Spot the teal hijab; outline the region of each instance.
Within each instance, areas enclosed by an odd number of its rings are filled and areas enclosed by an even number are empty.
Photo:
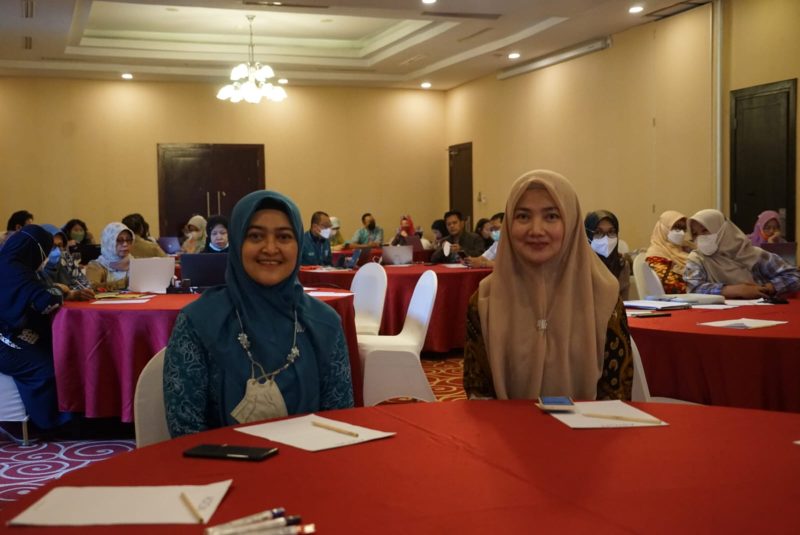
[[[229,414],[244,396],[246,380],[250,378],[250,361],[237,339],[241,331],[236,312],[238,312],[250,342],[252,355],[269,373],[283,366],[291,349],[295,326],[294,315],[296,311],[298,323],[297,345],[300,352],[299,358],[275,379],[285,401],[289,414],[313,412],[320,409],[320,377],[328,374],[330,345],[341,329],[341,320],[332,308],[305,294],[298,277],[304,231],[299,210],[290,199],[273,191],[255,191],[243,197],[234,208],[231,219],[226,285],[206,291],[200,299],[183,309],[219,372],[210,377],[210,385],[221,411],[218,417],[222,425],[237,423]],[[274,286],[263,286],[249,277],[242,264],[241,249],[254,214],[261,209],[277,209],[287,215],[298,242],[296,264],[290,276]]]

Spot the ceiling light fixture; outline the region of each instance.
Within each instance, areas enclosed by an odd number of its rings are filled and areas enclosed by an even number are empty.
[[[436,3],[437,0],[422,0],[422,3],[425,4],[432,4]]]
[[[631,7],[630,7],[628,11],[631,14],[636,14],[640,13],[644,11],[644,7],[641,5],[635,5]]]
[[[133,79],[133,75],[130,73],[123,73],[122,75],[121,73],[121,78],[125,79],[126,80],[131,80]]]
[[[506,69],[497,75],[497,80],[502,80],[506,79],[550,66],[594,52],[606,49],[611,46],[612,42],[611,37],[605,37],[592,41],[583,43],[571,48],[562,50],[527,63]]]
[[[274,77],[274,72],[269,65],[263,65],[255,61],[252,22],[256,15],[245,15],[249,23],[250,38],[249,43],[248,62],[239,64],[231,70],[230,79],[234,82],[221,88],[217,94],[217,98],[221,100],[229,100],[235,103],[245,100],[250,103],[259,103],[263,97],[278,103],[288,97],[283,88],[268,82],[267,80]]]
[[[422,82],[420,85],[421,88],[425,89],[429,89],[433,86],[432,85],[431,83],[426,81],[427,82]]]
[[[284,84],[288,84],[288,79],[284,78],[280,78],[278,81],[278,83],[284,85]]]
[[[507,55],[508,59],[513,60],[519,59],[521,56],[522,55],[518,52],[512,52]]]

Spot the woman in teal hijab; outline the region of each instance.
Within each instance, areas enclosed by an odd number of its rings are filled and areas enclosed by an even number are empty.
[[[207,290],[198,300],[184,308],[177,318],[165,355],[163,384],[168,427],[173,437],[223,426],[285,415],[353,407],[353,394],[348,355],[339,316],[331,307],[305,294],[297,278],[303,231],[299,210],[291,200],[275,191],[256,191],[242,198],[234,208],[231,220],[226,285]]]

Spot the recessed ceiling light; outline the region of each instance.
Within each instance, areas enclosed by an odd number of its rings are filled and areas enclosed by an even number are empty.
[[[432,4],[436,3],[437,0],[422,0],[422,3],[425,4]]]
[[[280,78],[278,81],[279,84],[288,84],[288,79],[284,78]]]
[[[630,14],[636,14],[640,13],[644,11],[644,7],[641,5],[635,5],[631,7],[628,10]]]
[[[428,89],[432,87],[432,85],[431,83],[426,81],[427,82],[422,82],[420,85],[420,87],[424,89]]]
[[[275,6],[281,6],[282,4],[282,2],[273,2],[272,5]]]
[[[519,59],[521,56],[522,55],[518,52],[512,52],[507,55],[508,59],[513,60]]]
[[[126,80],[129,80],[133,79],[133,75],[130,73],[125,73],[121,74],[121,77]]]

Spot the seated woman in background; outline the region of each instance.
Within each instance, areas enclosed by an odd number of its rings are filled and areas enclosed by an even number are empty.
[[[71,219],[61,229],[67,238],[67,247],[73,252],[81,245],[89,245],[94,243],[94,239],[85,222],[79,219]]]
[[[691,230],[697,249],[689,254],[684,276],[689,292],[712,294],[720,294],[727,298],[752,299],[790,294],[800,290],[800,270],[788,264],[779,256],[752,245],[749,238],[720,212],[711,208],[696,213],[689,220]]]
[[[493,245],[494,241],[491,236],[491,230],[490,220],[485,218],[480,218],[476,224],[474,232],[480,236],[484,241],[484,249],[488,249]]]
[[[331,224],[331,234],[329,240],[332,251],[338,251],[343,249],[345,245],[345,241],[343,236],[341,232],[341,224],[339,218],[334,216],[330,216]]]
[[[683,275],[691,248],[686,239],[687,219],[685,215],[676,211],[669,210],[661,214],[652,232],[650,244],[645,254],[645,260],[658,277],[666,294],[687,293],[687,285],[683,279]]]
[[[61,288],[68,300],[72,291],[71,297],[76,300],[86,300],[94,298],[94,294],[86,277],[80,268],[74,261],[67,248],[67,240],[63,231],[54,225],[46,224],[41,226],[53,236],[53,246],[49,254],[48,261],[42,272],[45,279],[52,285],[57,285]]]
[[[156,242],[151,239],[148,234],[148,226],[145,220],[141,214],[136,213],[128,215],[122,219],[122,224],[129,228],[134,234],[136,238],[131,246],[130,253],[133,258],[141,258],[164,257],[167,255]]]
[[[187,253],[202,253],[206,245],[207,232],[206,231],[207,223],[206,219],[199,215],[194,215],[188,221],[184,228],[185,241],[181,245],[182,252]]]
[[[622,254],[619,250],[619,225],[617,217],[608,210],[597,210],[588,214],[584,221],[585,230],[592,248],[606,266],[617,279],[619,284],[619,294],[623,300],[628,300],[631,273],[632,269],[630,257],[626,254]]]
[[[433,234],[434,240],[432,245],[435,249],[441,246],[442,242],[446,239],[449,234],[444,219],[437,219],[432,223],[431,227]]]
[[[305,294],[298,278],[303,231],[300,212],[291,200],[275,192],[257,191],[244,196],[233,209],[225,286],[215,287],[203,293],[201,298],[184,308],[178,316],[166,350],[163,385],[168,428],[173,437],[227,425],[314,411],[353,407],[353,394],[348,355],[340,318],[332,308]]]
[[[630,337],[617,281],[592,251],[585,238],[577,195],[567,179],[552,171],[536,170],[521,176],[514,184],[509,195],[493,273],[482,280],[477,292],[471,297],[467,317],[467,336],[464,361],[464,386],[469,398],[534,399],[543,395],[565,395],[584,400],[605,399],[630,399],[633,373]]]
[[[780,222],[780,216],[776,211],[768,210],[759,214],[752,233],[748,236],[752,244],[759,247],[765,243],[779,243],[787,241],[782,236]]]
[[[403,215],[400,222],[400,226],[395,236],[391,242],[391,246],[404,245],[408,245],[408,236],[416,236],[416,229],[410,216],[408,215]]]
[[[97,259],[88,263],[86,269],[86,275],[93,289],[99,291],[109,291],[127,288],[129,265],[131,257],[130,251],[135,238],[131,230],[119,222],[111,222],[104,228],[101,239],[101,254]]]
[[[209,218],[206,227],[206,244],[203,252],[208,253],[227,253],[229,246],[229,238],[228,233],[229,225],[227,219],[220,215],[216,215]]]
[[[52,350],[50,315],[62,305],[65,296],[62,290],[46,283],[38,274],[47,262],[53,243],[51,234],[38,225],[26,225],[9,237],[0,253],[0,372],[13,378],[17,386],[24,406],[35,426],[41,429],[50,429],[64,423],[69,417],[65,414],[59,414],[58,409]]]

